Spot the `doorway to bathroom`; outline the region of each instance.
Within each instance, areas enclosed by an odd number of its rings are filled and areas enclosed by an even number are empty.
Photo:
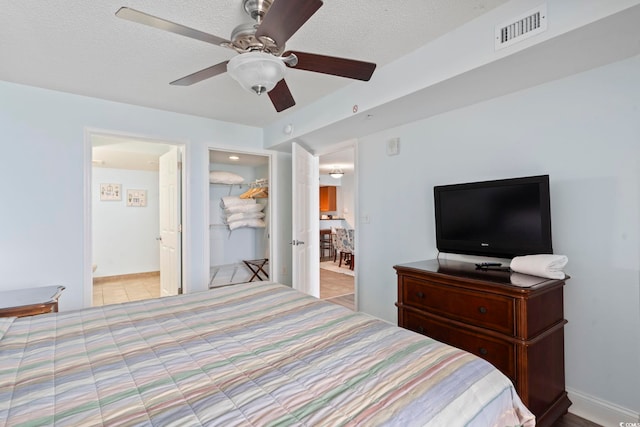
[[[92,286],[93,305],[102,305],[175,295],[182,292],[182,187],[183,173],[182,162],[183,146],[165,142],[96,132],[90,134],[92,155],[91,192],[91,221],[92,225],[91,242],[93,271]]]

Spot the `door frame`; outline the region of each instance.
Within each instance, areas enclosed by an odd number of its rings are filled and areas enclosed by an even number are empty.
[[[187,159],[189,147],[186,141],[169,140],[147,135],[136,134],[106,129],[84,127],[84,166],[83,189],[83,231],[84,235],[83,244],[83,298],[83,307],[93,307],[93,256],[92,245],[93,241],[92,224],[92,141],[93,135],[99,135],[136,140],[153,143],[167,144],[179,147],[181,152],[181,160],[182,164],[181,171],[181,221],[183,230],[189,230],[186,198],[187,190],[186,186],[189,167]],[[185,261],[188,255],[187,234],[182,232],[180,241],[182,246],[181,267],[181,288],[186,292],[186,280]]]
[[[353,189],[354,197],[354,201],[353,226],[355,230],[354,243],[354,248],[360,248],[359,239],[359,220],[360,216],[359,211],[359,203],[358,199],[359,189],[358,159],[359,143],[358,139],[353,139],[326,146],[316,149],[314,155],[318,157],[329,154],[349,149],[353,149],[354,159],[354,185]],[[359,307],[359,271],[362,260],[361,256],[357,254],[354,270],[354,311],[358,311]],[[318,247],[320,243],[318,234],[317,241],[313,243]]]

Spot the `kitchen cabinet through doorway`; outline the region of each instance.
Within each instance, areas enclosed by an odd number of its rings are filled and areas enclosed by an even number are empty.
[[[337,207],[336,200],[336,186],[324,186],[319,188],[319,192],[320,204],[319,202],[321,212],[329,212],[336,211]]]

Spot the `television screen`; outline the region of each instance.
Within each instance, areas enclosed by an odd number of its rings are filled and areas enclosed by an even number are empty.
[[[552,247],[549,190],[549,175],[537,176],[439,186],[434,187],[434,195],[437,249],[441,252],[511,258],[515,256],[534,254],[553,253]]]

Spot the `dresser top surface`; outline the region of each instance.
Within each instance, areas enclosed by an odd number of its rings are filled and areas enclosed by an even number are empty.
[[[394,268],[398,271],[415,271],[419,273],[430,273],[436,275],[440,274],[464,280],[477,280],[488,283],[516,288],[526,289],[539,288],[554,283],[558,283],[558,280],[550,279],[508,271],[485,269],[477,268],[474,263],[449,260],[442,260],[432,259],[396,265]]]
[[[46,304],[53,303],[57,300],[61,293],[66,288],[63,286],[46,286],[42,287],[28,288],[4,291],[0,292],[0,309],[5,309],[42,304]]]

